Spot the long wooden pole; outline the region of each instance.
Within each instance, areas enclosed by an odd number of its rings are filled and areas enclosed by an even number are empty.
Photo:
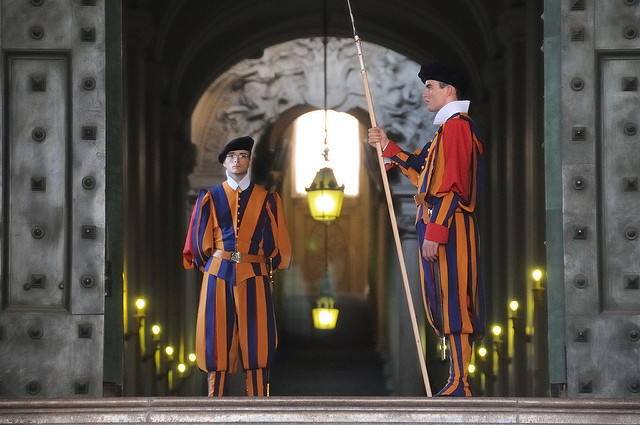
[[[382,151],[380,144],[376,144],[376,148],[379,166],[382,178],[389,214],[403,281],[405,293],[420,365],[423,379],[427,396],[431,398],[432,394],[424,356],[412,297],[400,238],[395,214],[386,170],[382,156]],[[372,127],[377,127],[373,103],[361,45],[361,41],[355,29],[355,24],[349,0],[347,0],[360,66],[365,96]]]

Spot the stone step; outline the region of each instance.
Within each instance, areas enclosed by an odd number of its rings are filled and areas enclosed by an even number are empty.
[[[201,424],[346,424],[514,424],[525,423],[548,424],[640,424],[640,399],[550,399],[506,398],[401,398],[379,397],[343,398],[317,397],[275,397],[251,399],[243,397],[215,398],[106,398],[84,399],[0,399],[0,424],[109,424],[114,423]]]

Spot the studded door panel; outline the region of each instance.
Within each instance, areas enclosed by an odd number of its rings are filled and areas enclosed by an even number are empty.
[[[0,58],[2,79],[1,188],[2,246],[0,300],[0,397],[64,397],[80,395],[97,396],[102,395],[104,296],[105,206],[105,91],[104,0],[1,0],[0,9],[2,54]]]
[[[640,241],[638,234],[640,227],[640,141],[637,127],[640,123],[640,93],[637,88],[640,75],[640,5],[638,0],[563,0],[562,19],[563,190],[565,272],[567,389],[569,397],[640,397],[640,284]]]

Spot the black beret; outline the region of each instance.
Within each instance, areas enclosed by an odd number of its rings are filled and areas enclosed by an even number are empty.
[[[445,63],[437,62],[433,62],[431,63],[426,63],[422,65],[418,74],[419,77],[424,84],[428,80],[434,80],[451,85],[463,92],[466,90],[467,80],[465,73],[462,69],[456,67]]]
[[[218,159],[220,163],[224,163],[227,155],[230,151],[243,150],[247,150],[250,154],[255,141],[249,136],[245,136],[243,137],[237,138],[230,141],[223,149],[219,154]]]

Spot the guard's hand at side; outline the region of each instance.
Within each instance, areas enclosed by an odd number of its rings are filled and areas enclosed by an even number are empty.
[[[382,150],[384,150],[389,142],[389,140],[383,128],[377,127],[373,127],[368,130],[368,141],[371,146],[375,147],[379,144]]]
[[[421,251],[422,257],[428,261],[433,262],[438,259],[438,248],[440,244],[436,242],[425,239],[422,244]]]

